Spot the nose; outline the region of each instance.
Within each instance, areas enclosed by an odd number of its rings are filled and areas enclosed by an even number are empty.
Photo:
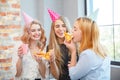
[[[40,34],[40,31],[36,30],[35,32],[36,34]]]
[[[61,30],[63,30],[62,24],[59,28]]]
[[[35,32],[36,33],[38,33],[37,29]]]

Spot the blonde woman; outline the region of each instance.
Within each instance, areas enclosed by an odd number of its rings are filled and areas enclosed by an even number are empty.
[[[52,53],[50,54],[52,54],[50,58],[50,71],[55,79],[60,80],[70,80],[70,78],[68,68],[68,64],[70,60],[69,50],[68,49],[64,44],[65,37],[64,34],[66,31],[67,33],[69,29],[68,28],[68,23],[67,25],[66,20],[65,18],[60,16],[56,13],[51,10],[48,10],[52,20],[50,35],[49,41],[48,45],[47,50],[49,50],[53,49]]]
[[[73,56],[71,60],[73,60],[77,57],[73,57],[76,55],[76,50],[73,42],[78,43],[79,47],[78,46],[79,54],[79,59],[77,63],[72,61],[70,61],[74,63],[71,63],[76,65],[70,67],[69,70],[70,76],[72,80],[79,80],[77,79],[84,80],[110,80],[110,61],[108,57],[107,53],[104,47],[101,45],[99,37],[99,30],[97,25],[96,22],[91,20],[91,19],[85,17],[81,17],[77,19],[74,24],[73,31],[73,41],[71,41],[71,43],[64,42],[67,47],[68,47],[71,52],[72,55],[73,53]]]
[[[43,80],[45,79],[46,80],[45,71],[46,70],[45,65],[42,60],[41,62],[41,59],[43,59],[35,56],[34,57],[34,52],[37,51],[44,50],[45,45],[46,43],[46,39],[44,30],[42,26],[39,22],[35,20],[31,20],[30,22],[30,19],[28,24],[27,22],[24,28],[24,32],[21,38],[21,40],[23,44],[27,44],[29,46],[27,46],[28,48],[26,53],[24,53],[24,48],[27,48],[25,47],[23,48],[22,46],[19,47],[18,52],[18,60],[16,66],[16,77],[20,79],[21,80],[36,80],[34,79],[40,80],[42,79]],[[28,16],[27,17],[28,19]]]

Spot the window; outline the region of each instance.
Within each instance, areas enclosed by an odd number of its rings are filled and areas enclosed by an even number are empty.
[[[97,19],[97,24],[99,25],[100,31],[101,43],[103,43],[107,48],[112,59],[112,60],[119,61],[120,61],[120,4],[119,6],[120,0],[88,0],[86,1],[87,3],[87,7],[86,11],[88,16],[91,12],[92,12],[99,8],[99,11]]]

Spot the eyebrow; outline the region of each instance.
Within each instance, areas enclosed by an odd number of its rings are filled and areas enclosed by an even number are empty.
[[[41,28],[33,29],[35,28],[32,29],[31,27],[31,30],[36,30],[40,29],[41,31]]]

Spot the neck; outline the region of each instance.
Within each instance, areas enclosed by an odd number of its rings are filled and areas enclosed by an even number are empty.
[[[31,41],[30,46],[31,49],[36,49],[37,47],[38,42],[36,41]]]
[[[63,44],[64,42],[64,38],[58,38],[58,42],[59,44]]]
[[[30,50],[32,54],[37,53],[39,53],[40,49],[41,50],[38,46],[38,41],[31,41],[30,46]]]

